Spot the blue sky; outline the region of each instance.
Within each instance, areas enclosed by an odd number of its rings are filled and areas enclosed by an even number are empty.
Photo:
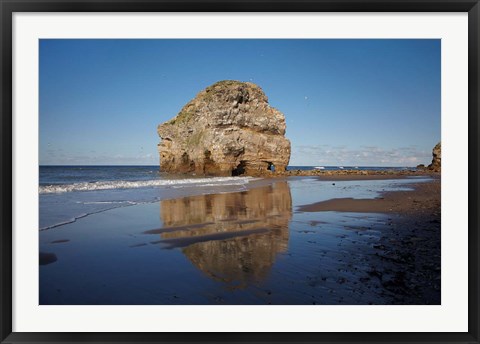
[[[157,150],[157,125],[175,116],[185,104],[204,88],[220,80],[229,79],[254,82],[262,88],[268,97],[270,105],[285,113],[288,137],[292,145],[291,165],[413,166],[430,163],[432,147],[440,140],[440,40],[151,40],[44,40],[40,42],[40,102],[39,106],[40,164],[157,165],[159,161]]]

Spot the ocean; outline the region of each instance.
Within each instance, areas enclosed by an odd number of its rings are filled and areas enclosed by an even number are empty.
[[[39,175],[39,204],[40,210],[39,229],[44,230],[73,222],[88,215],[120,207],[159,201],[163,199],[216,192],[228,192],[241,191],[252,177],[210,177],[178,176],[161,173],[158,166],[40,166]]]

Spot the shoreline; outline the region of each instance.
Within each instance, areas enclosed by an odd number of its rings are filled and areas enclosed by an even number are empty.
[[[423,178],[427,177],[434,178],[440,178],[436,174],[430,173],[421,173],[423,174],[415,173],[400,173],[396,172],[388,173],[375,173],[376,171],[371,171],[374,173],[367,174],[354,174],[356,173],[348,174],[335,174],[313,175],[321,181],[338,181],[371,180],[377,180],[400,179]]]
[[[441,180],[438,177],[429,182],[425,182],[409,185],[414,190],[404,191],[391,191],[381,192],[379,197],[371,199],[336,198],[325,201],[298,206],[298,210],[304,212],[315,212],[326,211],[349,212],[376,213],[395,213],[401,215],[419,215],[431,212],[435,214],[440,213]],[[349,179],[345,178],[344,180],[361,180],[359,179]]]
[[[300,176],[316,176],[324,178],[370,178],[379,179],[415,177],[434,176],[440,176],[441,172],[439,168],[432,168],[427,167],[423,168],[409,167],[377,167],[373,166],[369,167],[364,167],[357,169],[317,169],[313,168],[309,169],[288,169],[288,165],[285,170],[265,170],[261,169],[255,170],[249,170],[234,176],[243,177],[270,178],[276,178]],[[202,173],[198,174],[193,172],[170,172],[160,171],[168,176],[175,177],[231,177],[232,175],[226,172],[216,173]],[[302,166],[293,166],[296,167],[304,167]],[[304,166],[309,168],[311,166]]]
[[[366,169],[365,170],[355,169],[329,170],[312,169],[308,170],[304,170],[294,169],[296,170],[276,171],[258,171],[243,175],[241,176],[264,177],[279,177],[302,176],[316,176],[324,178],[376,178],[380,179],[384,178],[386,179],[394,177],[395,178],[417,177],[432,176],[440,176],[441,172],[437,170],[421,169],[410,169],[402,170],[390,169],[380,170],[374,169],[370,170]]]

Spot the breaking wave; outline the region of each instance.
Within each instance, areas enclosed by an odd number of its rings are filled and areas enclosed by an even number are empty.
[[[179,188],[189,186],[213,186],[236,185],[242,185],[247,184],[254,178],[250,177],[215,177],[211,178],[202,178],[180,179],[145,180],[141,181],[108,181],[88,182],[54,185],[45,185],[39,186],[39,194],[60,193],[79,191],[109,190],[116,189],[126,189],[152,187],[172,187]]]

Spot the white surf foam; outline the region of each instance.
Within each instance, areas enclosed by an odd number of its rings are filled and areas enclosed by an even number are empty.
[[[89,191],[100,190],[123,189],[153,187],[174,187],[178,188],[188,186],[203,186],[242,185],[247,184],[254,178],[250,177],[214,177],[210,178],[173,179],[172,179],[137,181],[113,181],[87,182],[58,185],[51,185],[39,186],[39,194],[57,193],[61,193],[77,191]]]

